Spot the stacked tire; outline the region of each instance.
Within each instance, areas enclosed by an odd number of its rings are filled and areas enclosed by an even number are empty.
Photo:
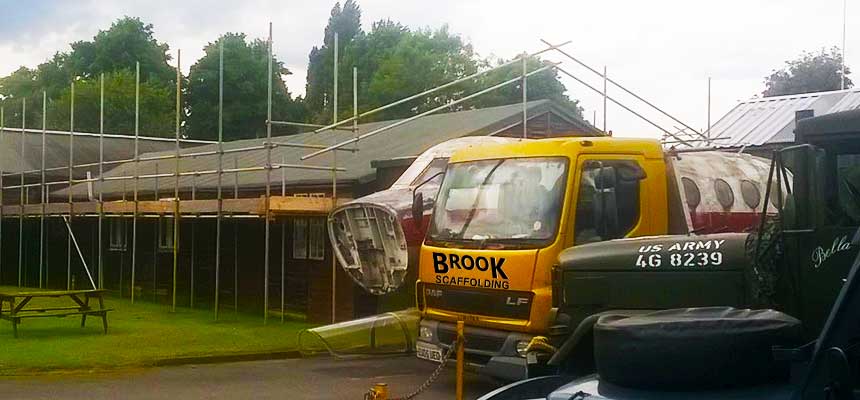
[[[707,307],[667,310],[633,316],[607,314],[601,317],[594,327],[595,359],[597,371],[601,379],[624,387],[675,391],[726,388],[766,383],[786,378],[789,372],[787,363],[775,361],[771,353],[774,346],[795,346],[801,335],[801,322],[786,314],[772,310],[753,310],[724,307]]]

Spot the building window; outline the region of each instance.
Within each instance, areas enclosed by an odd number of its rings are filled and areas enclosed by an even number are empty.
[[[121,218],[113,218],[109,220],[109,250],[114,251],[126,251],[125,223],[125,220]]]
[[[315,260],[323,260],[325,256],[325,218],[312,218],[310,221],[308,238],[309,236],[309,253],[308,258]]]
[[[173,218],[159,218],[159,251],[173,251],[174,235],[174,222]]]
[[[308,229],[308,220],[305,218],[295,218],[293,221],[293,259],[308,259],[308,235],[307,237]]]

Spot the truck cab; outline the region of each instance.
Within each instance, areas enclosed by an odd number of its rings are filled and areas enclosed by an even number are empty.
[[[804,322],[808,336],[813,337],[819,333],[827,315],[822,311],[831,308],[848,274],[848,268],[858,249],[851,241],[860,224],[860,136],[860,109],[800,120],[795,131],[797,145],[783,149],[775,154],[774,161],[773,186],[786,194],[786,201],[780,205],[780,238],[784,254],[778,255],[778,267],[764,272],[763,280],[773,282],[772,302]],[[793,176],[787,179],[780,172],[787,172]]]
[[[688,166],[701,163],[706,154],[666,154],[657,140],[612,138],[571,138],[524,141],[474,148],[451,155],[419,257],[419,272],[416,287],[417,305],[422,314],[417,345],[417,356],[437,361],[454,340],[456,320],[465,320],[467,362],[489,374],[504,379],[520,379],[527,374],[526,348],[534,336],[564,337],[582,317],[559,313],[559,299],[574,296],[583,298],[606,289],[598,280],[580,286],[576,293],[564,293],[552,287],[560,254],[566,249],[615,239],[674,234],[686,235],[694,231],[732,231],[735,227],[727,227],[741,196],[727,204],[719,198],[719,188],[706,192],[700,188],[714,188],[715,177],[739,193],[742,180],[754,180],[763,190],[768,165],[766,161],[708,154],[721,160],[697,173],[690,173]],[[648,266],[648,256],[624,265],[628,272],[637,273]],[[731,176],[719,175],[719,165],[753,165],[745,171],[735,168]],[[706,223],[719,220],[719,228]],[[691,193],[690,181],[698,193]],[[599,308],[584,306],[590,312]],[[658,294],[660,287],[649,289]]]

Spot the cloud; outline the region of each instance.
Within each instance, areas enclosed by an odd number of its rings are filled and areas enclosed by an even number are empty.
[[[841,44],[842,0],[804,1],[732,0],[713,2],[670,0],[654,2],[630,1],[585,2],[564,0],[533,0],[526,3],[491,0],[438,0],[431,3],[424,1],[359,0],[365,30],[376,20],[390,18],[412,27],[437,27],[446,24],[473,44],[480,54],[507,58],[543,47],[538,38],[556,41],[573,40],[566,50],[599,69],[607,65],[610,76],[699,129],[707,125],[707,77],[712,76],[712,122],[742,99],[758,94],[763,88],[763,77],[803,51]],[[242,2],[189,0],[185,1],[150,0],[143,2],[34,0],[12,8],[7,6],[0,18],[0,77],[23,65],[33,67],[76,40],[87,40],[122,15],[136,16],[154,25],[157,39],[169,43],[172,52],[181,47],[184,72],[203,54],[203,47],[224,32],[245,32],[250,38],[267,37],[269,20],[274,24],[274,51],[294,73],[286,79],[292,93],[303,94],[308,51],[320,41],[333,1],[305,1],[247,0]],[[608,107],[608,125],[617,135],[657,136],[660,131],[615,106]],[[597,111],[598,125],[602,125],[602,98],[570,79],[564,79],[572,98],[580,98],[589,118]],[[860,18],[860,6],[848,5],[848,65],[860,66],[860,35],[852,34]],[[559,56],[549,56],[599,88],[601,80]],[[674,123],[650,110],[646,114],[669,129]],[[610,89],[610,95],[629,100],[618,91]],[[646,109],[630,102],[639,112]]]

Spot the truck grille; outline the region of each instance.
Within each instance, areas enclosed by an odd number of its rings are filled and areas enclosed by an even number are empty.
[[[496,317],[525,320],[529,319],[533,293],[529,292],[494,290],[474,288],[465,288],[433,284],[421,285],[424,292],[424,303],[426,307],[460,313]]]
[[[464,333],[466,341],[466,348],[471,349],[492,352],[497,352],[501,350],[507,337],[499,336],[484,335],[472,332],[467,329]],[[454,327],[446,326],[440,324],[437,330],[438,340],[443,344],[449,345],[455,341],[456,337],[456,331]]]

